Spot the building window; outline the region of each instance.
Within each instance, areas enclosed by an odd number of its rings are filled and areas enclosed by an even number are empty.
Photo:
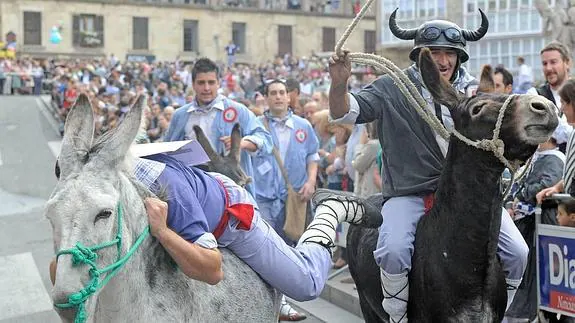
[[[42,45],[42,16],[41,12],[33,12],[25,11],[23,14],[23,21],[24,37],[23,41],[24,45]]]
[[[468,42],[467,45],[470,57],[469,61],[465,64],[469,72],[473,75],[477,75],[482,65],[487,64],[494,66],[501,65],[510,71],[512,74],[517,75],[518,70],[517,57],[523,56],[526,64],[532,67],[533,74],[536,80],[542,80],[543,76],[540,58],[540,51],[547,43],[551,41],[550,37],[543,37],[536,35],[529,36],[511,39],[506,38],[498,39],[484,39],[479,42]]]
[[[477,9],[482,9],[487,15],[489,19],[490,25],[488,36],[500,34],[506,35],[511,34],[529,34],[540,33],[542,28],[542,19],[534,4],[535,0],[490,0],[486,2],[485,0],[466,0],[466,10],[463,17],[464,24],[464,28],[471,29],[477,28],[481,22],[481,17]],[[555,0],[548,1],[552,7],[555,6]]]
[[[292,52],[292,26],[283,25],[279,25],[278,28],[278,55],[283,57],[286,54],[291,54]]]
[[[232,39],[233,43],[237,46],[237,52],[235,53],[246,53],[246,23],[239,23],[233,22],[232,25]]]
[[[287,8],[293,10],[300,10],[302,6],[300,2],[300,0],[288,0],[287,3]]]
[[[330,52],[334,51],[336,39],[335,41],[335,28],[327,27],[323,27],[322,30],[322,51],[325,52]]]
[[[399,8],[397,15],[397,23],[403,28],[414,28],[419,26],[423,23],[435,19],[446,19],[446,4],[447,0],[382,0],[380,15],[383,21],[387,22],[391,13],[397,8]],[[408,43],[409,41],[397,39],[391,32],[381,32],[381,36],[380,42],[386,45],[402,43]],[[384,28],[388,28],[386,23]]]
[[[364,52],[367,53],[375,53],[376,51],[376,31],[372,30],[365,30],[364,33]]]
[[[127,1],[132,2],[151,3],[156,4],[184,4],[206,4],[206,0],[129,0]]]
[[[148,25],[148,17],[133,17],[133,28],[132,32],[133,36],[133,50],[149,50],[148,38],[149,40]]]
[[[198,34],[199,36],[198,27],[198,20],[184,20],[183,37],[183,44],[185,52],[199,52],[199,47]]]
[[[88,14],[73,15],[73,46],[93,48],[104,46],[104,20],[103,16]]]

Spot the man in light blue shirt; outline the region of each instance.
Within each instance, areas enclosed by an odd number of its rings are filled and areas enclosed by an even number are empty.
[[[217,93],[220,84],[218,75],[219,69],[214,62],[206,58],[202,58],[196,62],[192,70],[192,85],[196,94],[192,102],[177,109],[172,118],[169,129],[165,136],[165,141],[174,141],[195,139],[195,134],[192,127],[196,125],[201,128],[210,141],[214,150],[220,154],[227,154],[231,146],[231,132],[234,125],[239,122],[242,138],[240,145],[241,151],[241,166],[247,176],[253,177],[252,158],[259,155],[270,155],[273,146],[270,134],[252,112],[248,108]],[[253,180],[246,188],[254,197],[257,190]]]

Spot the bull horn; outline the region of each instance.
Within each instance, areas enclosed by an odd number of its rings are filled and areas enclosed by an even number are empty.
[[[398,38],[405,40],[410,40],[415,39],[417,30],[417,28],[407,29],[403,29],[397,25],[396,18],[396,14],[399,8],[396,8],[390,16],[389,19],[389,27],[392,33]]]
[[[213,148],[209,140],[206,136],[200,126],[194,125],[193,127],[193,131],[194,131],[196,135],[196,139],[198,142],[202,147],[206,153],[211,162],[216,162],[221,160],[221,156],[217,154],[217,153]]]
[[[467,29],[462,30],[462,36],[468,41],[476,41],[480,39],[487,33],[489,26],[489,22],[487,17],[484,12],[480,9],[479,9],[481,16],[482,22],[481,20],[481,25],[478,29],[474,31],[466,30]]]

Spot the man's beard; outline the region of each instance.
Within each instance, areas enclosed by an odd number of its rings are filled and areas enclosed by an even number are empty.
[[[564,83],[567,78],[567,74],[565,73],[554,73],[556,77],[556,78],[555,82],[552,83],[548,81],[549,83],[552,87],[556,87]],[[552,73],[551,75],[553,75]]]

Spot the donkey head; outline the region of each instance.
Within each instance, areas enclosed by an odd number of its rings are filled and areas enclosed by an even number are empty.
[[[231,135],[231,146],[229,154],[226,156],[221,156],[216,153],[207,137],[199,126],[194,126],[193,129],[196,135],[197,140],[206,152],[211,161],[205,164],[207,171],[219,173],[228,177],[240,186],[244,187],[251,182],[251,178],[247,176],[240,166],[240,154],[241,156],[240,145],[241,139],[240,127],[237,122],[233,127]]]
[[[481,86],[484,92],[470,98],[465,98],[454,89],[440,74],[428,48],[420,51],[419,62],[423,82],[435,101],[449,108],[454,121],[455,128],[464,136],[472,140],[491,139],[501,110],[509,96],[501,94],[485,93],[490,91],[491,87],[488,83],[491,73],[488,68],[483,70]],[[526,161],[535,151],[538,145],[548,140],[558,124],[558,117],[552,102],[540,96],[526,95],[521,95],[512,99],[509,106],[505,108],[502,124],[500,130],[499,139],[503,140],[505,147],[504,157],[508,160]]]
[[[125,254],[135,239],[133,232],[141,232],[147,224],[142,198],[150,193],[138,183],[131,174],[131,168],[127,163],[126,155],[138,131],[146,96],[139,96],[123,121],[117,128],[102,136],[93,142],[94,119],[90,101],[86,95],[81,93],[67,117],[63,142],[58,164],[59,180],[46,206],[46,215],[53,229],[54,247],[56,251],[66,250],[71,251],[59,255],[55,283],[52,295],[55,304],[67,303],[70,295],[78,292],[90,285],[94,275],[89,272],[92,267],[88,262],[101,269],[117,261],[118,254],[117,245],[112,243],[107,247],[97,250],[88,248],[113,241],[118,233],[122,233],[121,253]],[[57,309],[63,321],[73,321],[75,310]],[[94,310],[96,302],[97,292],[86,303],[86,312],[90,315]],[[119,212],[123,213],[121,227],[118,221]],[[107,274],[102,274],[101,280]]]

